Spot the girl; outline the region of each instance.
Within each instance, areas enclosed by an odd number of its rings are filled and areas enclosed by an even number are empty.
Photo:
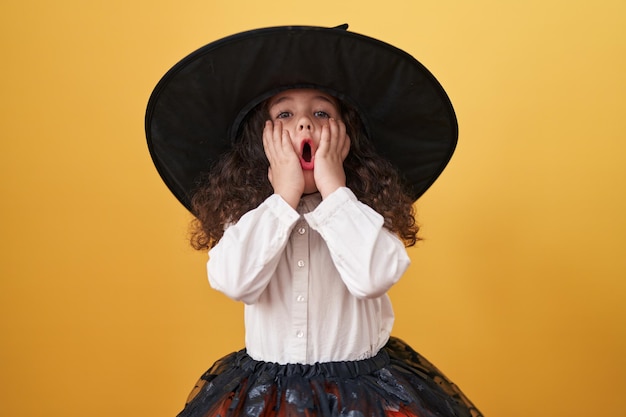
[[[321,415],[330,416],[480,416],[469,400],[431,364],[401,340],[390,336],[394,316],[387,292],[410,264],[404,247],[414,245],[418,239],[412,203],[433,183],[448,162],[456,145],[457,129],[455,115],[444,91],[424,67],[405,53],[382,42],[346,31],[345,26],[331,29],[312,27],[278,27],[241,33],[207,45],[178,63],[158,84],[149,102],[146,123],[149,145],[157,169],[174,194],[196,217],[191,243],[198,249],[209,249],[208,276],[212,287],[245,304],[246,349],[220,359],[203,375],[189,397],[180,417],[219,416]]]

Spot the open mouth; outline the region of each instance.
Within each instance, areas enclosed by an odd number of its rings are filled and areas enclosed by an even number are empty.
[[[310,162],[312,158],[312,152],[310,143],[306,142],[303,144],[302,155],[302,159],[306,162]]]
[[[307,139],[302,142],[300,159],[302,168],[306,170],[313,170],[313,153],[314,153],[311,140]]]

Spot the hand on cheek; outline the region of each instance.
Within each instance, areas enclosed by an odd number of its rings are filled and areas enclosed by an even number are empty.
[[[350,146],[350,140],[346,132],[346,128],[344,123],[331,118],[328,124],[322,127],[321,139],[315,157],[315,163],[314,176],[316,185],[323,199],[337,189],[346,185],[346,178],[343,163],[348,154]]]
[[[285,201],[293,207],[297,207],[299,201],[304,189],[304,178],[298,156],[295,152],[288,132],[284,130],[280,121],[273,123],[267,120],[263,132],[263,141],[264,149],[270,165],[268,172],[268,177],[275,193],[280,195]]]

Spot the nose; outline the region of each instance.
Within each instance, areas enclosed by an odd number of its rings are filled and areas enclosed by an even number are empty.
[[[299,121],[298,122],[298,131],[311,131],[313,127],[312,124],[311,120],[307,117],[301,117]]]

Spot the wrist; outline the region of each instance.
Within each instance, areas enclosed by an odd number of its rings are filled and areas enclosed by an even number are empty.
[[[319,191],[322,197],[322,199],[325,199],[330,195],[340,188],[345,187],[345,183],[344,183],[336,182],[338,183],[329,184],[325,186],[321,187],[319,187]]]
[[[279,195],[283,200],[293,208],[296,209],[299,203],[302,193],[295,192],[291,191],[290,192],[282,191],[275,190],[275,194]]]

